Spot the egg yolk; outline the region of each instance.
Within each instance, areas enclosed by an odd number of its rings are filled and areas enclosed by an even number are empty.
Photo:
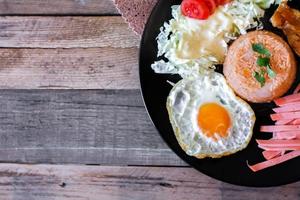
[[[220,105],[216,103],[207,103],[202,105],[199,109],[198,118],[198,124],[203,133],[208,137],[211,137],[216,140],[215,134],[218,134],[220,137],[225,138],[228,136],[228,130],[231,124],[231,121],[230,116],[226,109]]]

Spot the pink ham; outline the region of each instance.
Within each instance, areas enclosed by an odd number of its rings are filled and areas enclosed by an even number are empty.
[[[265,159],[268,160],[269,160],[276,157],[280,156],[282,152],[280,151],[263,151],[262,153]]]
[[[300,131],[285,131],[281,132],[274,132],[273,134],[273,138],[276,139],[282,139],[289,140],[296,139],[300,139]]]
[[[269,140],[256,140],[258,144],[258,147],[267,151],[285,151],[300,150],[300,140],[284,140],[276,139],[273,139]],[[277,138],[277,135],[276,136]]]
[[[263,155],[266,160],[270,160],[271,159],[279,156],[284,154],[286,152],[284,151],[276,151],[266,150],[262,152]],[[277,134],[275,131],[273,134],[273,139],[280,139],[282,138],[278,138],[277,135]]]
[[[275,122],[275,125],[285,125],[290,123],[294,120],[279,120]]]
[[[296,93],[298,94],[294,94],[279,98],[279,99],[274,100],[275,104],[279,106],[282,106],[288,103],[299,101],[300,101],[300,93]]]
[[[273,139],[269,140],[257,140],[257,141],[259,148],[263,149],[267,151],[287,151],[296,150],[300,150],[300,140],[284,140],[276,139]]]
[[[277,99],[274,101],[279,107],[272,109],[276,113],[270,115],[271,119],[275,121],[275,125],[265,126],[260,127],[261,132],[269,132],[273,133],[273,138],[269,140],[257,140],[258,147],[264,150],[262,153],[266,161],[257,164],[252,166],[248,165],[251,170],[255,172],[264,169],[281,163],[296,157],[300,156],[300,93],[300,83],[295,89],[293,94]],[[292,152],[285,154],[288,151],[292,151]]]
[[[300,125],[272,125],[268,126],[261,126],[260,129],[261,132],[272,132],[270,133],[274,132],[289,131],[295,131],[299,130],[300,132]]]
[[[293,120],[287,124],[291,125],[300,125],[300,119],[294,119],[296,120]]]
[[[300,118],[300,112],[288,112],[284,113],[281,113],[271,114],[271,118],[273,121],[280,120],[291,120],[295,119]]]
[[[276,165],[287,161],[297,157],[300,156],[300,151],[293,151],[289,153],[283,155],[266,161],[253,165],[248,165],[250,169],[254,172],[260,171],[260,170],[268,168]]]
[[[292,103],[281,107],[275,108],[273,110],[274,112],[279,113],[291,112],[296,111],[300,111],[300,103],[298,102],[294,103]]]
[[[268,146],[258,145],[258,147],[266,151],[287,151],[300,150],[300,146],[277,146],[279,147],[275,146]]]
[[[299,93],[300,89],[300,84],[298,84],[293,93],[294,94]]]
[[[275,147],[299,147],[300,149],[300,140],[285,140],[275,139],[271,139],[269,140],[256,140],[258,144],[258,145],[262,146]]]

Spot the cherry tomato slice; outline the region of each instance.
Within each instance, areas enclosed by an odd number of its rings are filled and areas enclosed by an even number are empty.
[[[216,5],[219,6],[221,4],[221,0],[214,0]]]
[[[224,5],[232,1],[230,0],[220,0],[220,5]]]
[[[215,0],[203,0],[207,6],[210,12],[210,14],[214,13],[215,9],[216,9],[217,5],[215,2]],[[198,0],[200,1],[202,0]]]
[[[209,17],[210,13],[210,11],[208,7],[205,3],[204,1],[200,0],[184,0],[181,5],[181,8],[182,14],[191,18],[200,19],[206,19]]]

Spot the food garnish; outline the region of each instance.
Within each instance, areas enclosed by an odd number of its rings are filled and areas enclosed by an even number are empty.
[[[230,1],[227,0],[183,0],[182,4],[181,5],[181,10],[183,15],[191,18],[203,20],[207,19],[209,16],[213,14],[216,8],[220,5],[224,5]]]
[[[191,18],[200,19],[207,19],[212,11],[212,5],[209,10],[209,8],[205,1],[201,0],[184,0],[181,5],[181,10],[183,15]]]
[[[255,52],[259,53],[260,55],[257,59],[256,64],[260,67],[258,71],[253,72],[253,76],[260,84],[262,88],[264,86],[266,81],[265,74],[267,74],[270,79],[271,77],[271,79],[276,77],[276,73],[272,70],[270,63],[270,59],[271,55],[270,51],[266,48],[265,48],[263,44],[259,43],[256,43],[252,44],[252,50]]]
[[[252,50],[258,53],[266,56],[269,57],[271,56],[271,54],[269,50],[265,48],[263,44],[259,43],[256,43],[252,44]]]
[[[265,84],[266,80],[264,76],[265,71],[256,72],[256,70],[253,74],[253,76],[260,84],[262,88]]]
[[[263,67],[269,66],[270,64],[270,57],[264,57],[260,56],[257,58],[257,62],[256,62],[258,66]]]
[[[213,0],[216,4],[216,9],[211,0],[184,0],[180,6],[172,6],[172,13],[173,19],[167,22],[161,27],[160,32],[157,38],[158,50],[157,57],[160,59],[151,65],[152,69],[157,73],[163,73],[178,74],[184,77],[196,74],[206,74],[211,72],[215,69],[215,65],[223,63],[228,49],[228,43],[242,34],[246,34],[248,29],[255,28],[262,28],[262,23],[258,20],[265,15],[265,9],[275,1],[273,0],[234,0],[230,1],[226,0]],[[208,12],[210,16],[205,20],[201,20],[193,18],[187,17],[189,14],[198,17],[207,17]],[[206,10],[214,10],[213,14]],[[260,6],[263,4],[269,5],[266,7]]]
[[[215,9],[219,6],[215,0],[203,0],[202,1],[204,1],[204,2],[207,6],[210,12],[210,15],[214,13]],[[199,1],[201,1],[202,0],[198,0]]]
[[[272,25],[275,27],[282,29],[284,33],[287,37],[289,43],[296,53],[300,56],[300,11],[293,9],[288,6],[286,1],[283,1],[275,12],[271,19]]]
[[[271,115],[271,120],[276,121],[275,125],[261,126],[260,131],[273,133],[273,137],[268,140],[257,140],[258,147],[264,150],[262,153],[266,161],[259,163],[255,165],[249,165],[250,169],[255,172],[284,162],[294,158],[300,156],[300,97],[299,89],[300,87],[300,83],[294,91],[294,94],[279,98],[274,101],[279,107],[272,109],[276,113]]]

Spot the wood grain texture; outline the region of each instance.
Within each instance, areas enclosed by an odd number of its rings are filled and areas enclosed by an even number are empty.
[[[112,0],[0,0],[0,15],[94,15],[115,14],[119,14],[115,7]]]
[[[177,157],[164,143],[150,121],[145,110],[140,94],[139,90],[32,90],[28,91],[24,90],[0,90],[0,162],[37,163],[68,163],[91,164],[128,165],[167,165],[183,166],[187,165]]]
[[[0,48],[0,88],[3,89],[77,89],[139,89],[138,68],[138,50],[136,47],[132,48],[115,48],[107,47],[105,48],[90,48],[84,49],[82,48],[70,49],[10,49]]]
[[[0,17],[0,47],[15,48],[86,48],[107,47],[124,48],[137,47],[139,43],[139,38],[128,27],[128,26],[120,16],[105,16],[101,17],[96,17]]]
[[[63,89],[136,89],[139,87],[138,80],[138,39],[128,27],[121,17],[0,17],[0,48],[0,70],[0,89],[52,89],[56,88]]]
[[[159,168],[153,167],[126,167],[82,166],[62,166],[40,165],[26,165],[0,164],[0,191],[1,197],[6,197],[5,200],[44,199],[54,199],[77,200],[86,199],[117,200],[169,200],[180,200],[184,199],[195,200],[203,199],[208,200],[236,200],[247,199],[264,200],[268,199],[277,200],[294,200],[299,199],[299,191],[300,183],[293,184],[275,188],[248,188],[231,185],[214,180],[190,168],[171,168],[163,167]]]

